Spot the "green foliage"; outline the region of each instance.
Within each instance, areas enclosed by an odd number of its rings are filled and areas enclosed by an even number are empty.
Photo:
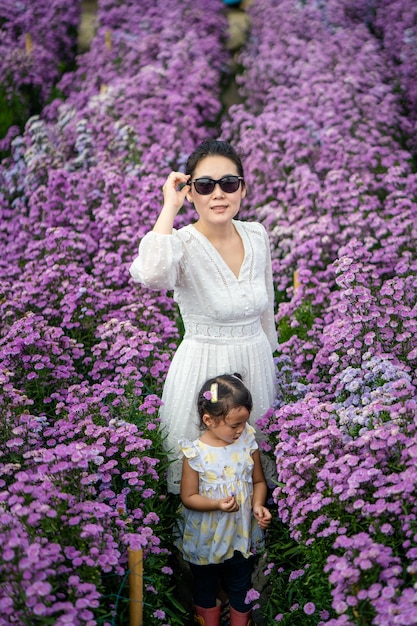
[[[305,341],[308,337],[308,333],[311,329],[317,317],[317,313],[310,302],[302,302],[300,306],[295,310],[292,317],[286,316],[281,318],[278,324],[278,334],[280,343],[285,343],[294,335]],[[296,323],[294,325],[294,319]]]
[[[0,139],[5,137],[10,127],[14,125],[18,126],[21,131],[23,131],[25,123],[30,116],[40,112],[42,107],[39,101],[39,91],[34,88],[27,88],[25,93],[19,93],[15,92],[8,96],[5,87],[0,84]]]
[[[299,544],[291,538],[288,527],[275,518],[267,534],[266,547],[269,562],[268,591],[262,611],[269,625],[278,622],[284,626],[316,626],[323,611],[332,615],[330,587],[327,577],[323,576],[323,567],[328,553],[320,543],[316,542],[310,547],[304,544]],[[314,603],[315,611],[310,615],[305,613],[304,606],[308,603]]]

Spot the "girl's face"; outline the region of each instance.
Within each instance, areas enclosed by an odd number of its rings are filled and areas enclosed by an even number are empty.
[[[246,191],[242,180],[236,192],[228,193],[223,191],[218,183],[216,184],[212,192],[206,195],[199,194],[192,183],[191,190],[187,195],[187,199],[194,204],[196,210],[199,216],[199,221],[203,222],[207,222],[211,225],[221,224],[226,223],[235,217],[239,210],[241,201],[246,196]],[[225,176],[229,175],[238,176],[239,174],[235,163],[226,157],[218,155],[209,155],[201,160],[198,164],[191,179],[193,180],[203,177],[218,180]]]
[[[241,435],[249,418],[250,414],[247,408],[242,406],[231,409],[225,418],[220,421],[215,421],[211,416],[207,415],[204,416],[204,421],[212,437],[214,437],[219,442],[223,442],[227,444],[233,444]]]

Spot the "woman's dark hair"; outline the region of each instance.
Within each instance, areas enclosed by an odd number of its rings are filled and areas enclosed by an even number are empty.
[[[199,392],[197,402],[197,408],[201,422],[201,426],[205,426],[202,419],[204,414],[208,414],[214,419],[218,421],[224,420],[229,412],[234,408],[244,406],[250,413],[253,406],[253,402],[251,393],[243,383],[241,375],[237,373],[217,376],[206,381]]]
[[[225,157],[231,160],[237,166],[238,175],[244,178],[244,174],[243,165],[240,157],[232,146],[228,142],[219,140],[207,139],[197,146],[197,147],[188,158],[186,164],[185,173],[192,176],[199,162],[205,157],[217,155]]]

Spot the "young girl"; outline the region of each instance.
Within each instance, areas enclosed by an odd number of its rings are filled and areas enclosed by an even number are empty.
[[[200,437],[194,441],[180,439],[180,446],[184,455],[180,494],[182,503],[178,533],[176,544],[189,564],[193,575],[193,597],[197,623],[206,626],[219,626],[221,607],[216,601],[219,580],[226,581],[226,591],[229,595],[231,626],[246,626],[252,623],[250,605],[245,603],[246,594],[251,587],[253,556],[262,543],[263,531],[271,522],[271,514],[264,505],[267,490],[253,428],[248,422],[252,407],[252,395],[243,383],[239,374],[217,376],[207,381],[198,394],[198,411],[203,431]]]
[[[237,217],[246,189],[242,161],[232,146],[225,141],[207,140],[198,146],[186,162],[186,173],[172,171],[163,187],[164,205],[154,227],[141,240],[138,254],[130,269],[133,279],[152,289],[172,290],[183,320],[185,333],[171,363],[164,386],[160,412],[161,424],[165,432],[165,445],[172,459],[168,469],[168,491],[179,494],[182,462],[177,440],[185,436],[191,439],[198,437],[199,431],[195,413],[196,396],[204,381],[220,372],[240,372],[253,395],[253,409],[250,420],[252,425],[267,412],[275,400],[275,369],[273,354],[278,345],[274,316],[274,292],[268,235],[262,223],[240,221]],[[196,221],[178,229],[173,228],[174,221],[186,198],[196,209]],[[271,480],[276,476],[272,467]]]

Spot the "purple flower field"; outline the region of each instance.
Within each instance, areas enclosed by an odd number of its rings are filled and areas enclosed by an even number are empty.
[[[232,141],[245,159],[248,194],[240,217],[263,221],[270,235],[276,293],[278,395],[275,404],[258,424],[268,437],[264,447],[277,464],[277,485],[270,505],[277,519],[267,537],[265,589],[253,589],[248,596],[258,600],[267,623],[306,626],[413,625],[417,611],[417,305],[417,43],[417,8],[412,0],[254,0],[247,10],[252,24],[245,46],[238,52],[238,87],[242,102],[225,111],[220,100],[222,82],[230,67],[226,45],[228,22],[222,0],[184,0],[167,6],[165,0],[99,0],[96,32],[89,51],[75,56],[75,33],[81,2],[36,2],[36,16],[29,3],[0,3],[1,77],[0,96],[28,103],[35,89],[41,108],[35,116],[28,105],[24,130],[11,119],[0,140],[0,242],[0,406],[0,625],[117,626],[128,623],[127,549],[144,548],[145,624],[185,625],[187,617],[177,591],[182,579],[172,556],[171,530],[176,508],[165,490],[166,459],[158,426],[159,397],[172,354],[182,335],[177,312],[169,293],[152,292],[131,282],[128,270],[141,237],[150,229],[160,208],[162,185],[171,168],[181,168],[193,146],[208,135]],[[177,218],[178,226],[194,218],[188,204]]]

